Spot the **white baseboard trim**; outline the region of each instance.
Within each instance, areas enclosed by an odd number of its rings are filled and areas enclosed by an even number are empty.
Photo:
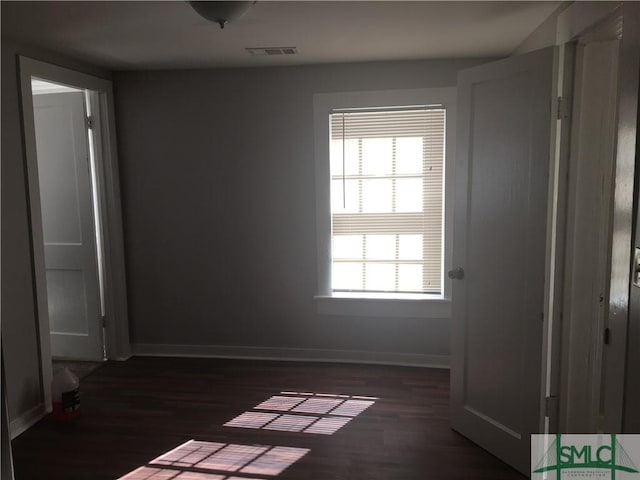
[[[21,434],[41,419],[47,414],[44,404],[40,404],[35,407],[22,414],[10,422],[10,435],[12,440]]]
[[[443,355],[407,354],[387,352],[376,352],[341,350],[306,349],[238,346],[205,345],[154,344],[132,344],[132,352],[134,356],[189,357],[270,360],[320,362],[374,364],[437,368],[449,368],[449,356]]]

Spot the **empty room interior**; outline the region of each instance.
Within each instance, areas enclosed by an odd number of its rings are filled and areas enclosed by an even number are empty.
[[[538,478],[562,464],[537,455],[537,434],[640,434],[640,251],[637,135],[640,58],[640,3],[628,1],[1,1],[1,199],[2,478],[65,480],[505,479]],[[639,462],[612,456],[607,468],[634,471]]]

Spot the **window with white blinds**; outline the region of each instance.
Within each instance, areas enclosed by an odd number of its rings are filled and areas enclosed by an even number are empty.
[[[413,293],[442,293],[444,166],[445,144],[445,109],[439,106],[377,109],[334,110],[330,115],[331,237],[331,287],[333,291]]]

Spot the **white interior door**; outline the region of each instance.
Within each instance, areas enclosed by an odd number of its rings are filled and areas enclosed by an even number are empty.
[[[96,232],[93,213],[93,200],[87,126],[83,91],[33,95],[38,170],[45,254],[46,278],[51,338],[51,351],[53,357],[93,360],[101,360],[103,356],[100,298],[96,246]]]
[[[458,142],[455,181],[456,185],[453,264],[464,272],[453,285],[453,302],[451,385],[451,419],[453,428],[522,472],[529,475],[530,451],[530,434],[541,431],[541,401],[547,209],[547,198],[550,154],[553,78],[555,51],[550,48],[461,71],[458,78]]]

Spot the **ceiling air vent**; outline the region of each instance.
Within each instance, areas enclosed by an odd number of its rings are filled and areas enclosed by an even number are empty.
[[[298,53],[297,48],[295,47],[258,47],[254,48],[246,48],[247,52],[254,56],[261,56],[284,55],[294,55]]]

